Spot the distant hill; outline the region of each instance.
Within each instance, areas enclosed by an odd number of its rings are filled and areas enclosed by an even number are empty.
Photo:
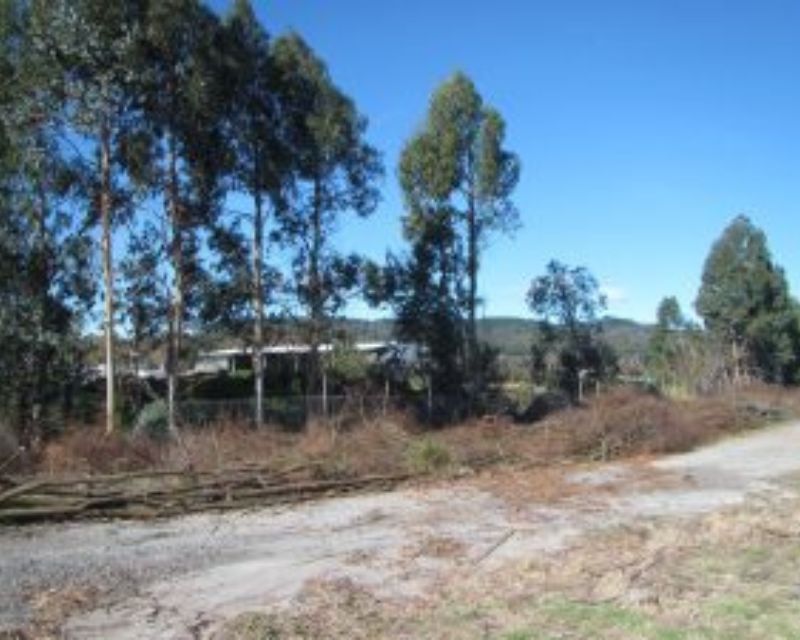
[[[513,317],[488,317],[478,320],[479,337],[507,357],[528,357],[536,322],[532,319]],[[612,317],[607,317],[602,320],[604,336],[621,358],[641,356],[645,353],[653,326],[639,323],[632,320]],[[389,319],[372,320],[356,319],[343,319],[336,322],[338,327],[358,341],[380,341],[392,339],[394,322]]]
[[[654,329],[654,324],[642,324],[632,320],[610,317],[605,317],[603,321],[603,329],[606,340],[610,343],[620,357],[640,356],[643,358],[647,350],[648,343]]]

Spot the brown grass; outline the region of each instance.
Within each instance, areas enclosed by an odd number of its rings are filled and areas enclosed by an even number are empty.
[[[152,441],[142,438],[131,438],[121,434],[106,435],[100,427],[83,427],[70,429],[58,438],[47,442],[37,456],[37,471],[53,475],[68,473],[110,473],[157,468],[162,467],[164,452],[163,447]]]
[[[588,457],[594,459],[607,459],[636,455],[684,451],[717,437],[726,430],[738,428],[738,419],[734,404],[719,398],[708,398],[702,402],[674,400],[625,389],[619,389],[597,397],[583,407],[569,409],[547,418],[540,427],[548,439],[548,451],[554,457]]]
[[[735,393],[687,400],[675,400],[625,388],[613,390],[591,399],[584,406],[567,409],[531,425],[517,425],[505,420],[477,420],[432,432],[423,432],[419,425],[401,414],[364,422],[346,431],[322,422],[313,422],[301,433],[288,433],[268,428],[258,431],[237,423],[224,423],[200,430],[184,430],[177,441],[159,443],[122,434],[107,436],[98,428],[75,428],[43,446],[34,471],[47,474],[100,473],[146,469],[178,469],[217,470],[256,464],[280,469],[301,464],[314,466],[322,477],[342,477],[410,471],[458,474],[501,464],[515,467],[542,466],[565,460],[597,460],[685,451],[728,434],[787,416],[800,414],[800,393],[768,387],[755,387]],[[415,460],[416,451],[425,449],[437,450],[447,462],[429,470]]]
[[[311,422],[303,433],[290,433],[268,428],[258,431],[238,423],[227,422],[199,430],[184,430],[176,441],[163,443],[124,434],[107,435],[98,427],[75,427],[45,445],[38,455],[34,471],[50,475],[118,472],[151,469],[172,469],[215,470],[252,465],[273,466],[277,469],[300,464],[318,467],[324,477],[365,475],[404,470],[406,449],[414,436],[401,417],[390,417],[379,421],[366,422],[360,427],[343,433],[322,422]]]
[[[553,415],[544,420],[539,427],[547,441],[548,458],[587,457],[593,459],[606,459],[644,455],[683,452],[726,435],[798,414],[800,407],[800,396],[797,392],[760,386],[712,396],[677,400],[624,388],[612,390],[593,399],[585,406],[566,410]]]

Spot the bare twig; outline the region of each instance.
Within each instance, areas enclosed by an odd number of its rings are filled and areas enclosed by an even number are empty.
[[[502,546],[510,540],[515,535],[516,531],[513,529],[508,531],[504,534],[482,554],[472,564],[477,565],[482,563],[492,555]]]

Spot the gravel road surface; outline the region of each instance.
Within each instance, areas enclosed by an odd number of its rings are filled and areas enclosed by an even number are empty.
[[[23,628],[35,615],[36,595],[70,590],[92,593],[95,607],[69,618],[63,632],[70,639],[210,638],[223,621],[244,611],[290,603],[309,580],[346,578],[368,587],[377,594],[396,598],[419,596],[443,581],[458,579],[459,571],[489,571],[536,554],[558,551],[582,534],[647,517],[689,517],[738,503],[755,492],[785,492],[780,478],[800,470],[800,423],[792,423],[745,435],[686,454],[659,459],[651,463],[599,465],[571,473],[567,481],[575,488],[567,499],[548,503],[514,500],[470,478],[431,487],[406,488],[389,493],[337,498],[298,506],[237,513],[198,515],[156,522],[85,523],[0,529],[0,630]],[[458,554],[424,552],[427,547],[445,544],[458,547]]]

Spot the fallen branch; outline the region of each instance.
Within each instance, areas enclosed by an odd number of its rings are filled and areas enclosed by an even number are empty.
[[[408,474],[381,475],[329,480],[300,479],[292,477],[301,472],[313,475],[314,469],[309,467],[297,467],[277,472],[267,472],[263,469],[241,469],[218,473],[166,472],[125,474],[59,481],[53,479],[29,481],[0,494],[0,523],[26,523],[47,520],[90,518],[129,518],[171,516],[208,510],[252,508],[297,502],[357,491],[391,488],[408,479]]]

